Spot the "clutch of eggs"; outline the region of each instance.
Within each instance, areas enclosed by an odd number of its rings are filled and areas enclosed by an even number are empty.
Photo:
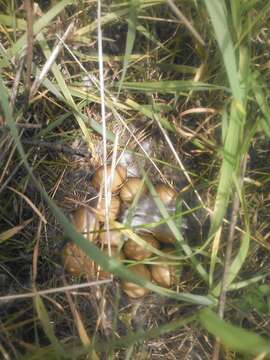
[[[105,222],[105,202],[103,197],[101,196],[91,211],[88,207],[81,207],[74,212],[71,217],[72,221],[78,232],[84,235],[87,240],[99,243],[102,248],[102,252],[107,256],[111,256],[122,262],[125,258],[136,261],[142,261],[148,259],[153,256],[153,252],[143,243],[138,243],[131,239],[124,240],[122,233],[117,229],[106,231],[105,225],[101,228],[101,224]],[[147,223],[151,223],[162,221],[162,217],[152,197],[148,195],[147,189],[142,179],[138,177],[127,178],[127,171],[125,167],[118,165],[113,169],[111,165],[107,165],[107,185],[112,194],[108,210],[109,221],[117,219],[121,211],[121,204],[128,206],[133,203],[136,198],[138,199],[131,221],[131,226],[139,227]],[[71,242],[66,244],[62,252],[62,261],[67,272],[74,276],[86,276],[91,278],[108,279],[112,275],[104,270],[92,260],[75,244]],[[169,264],[166,258],[160,256],[156,262],[149,266],[142,264],[136,264],[129,267],[129,270],[150,281],[152,280],[161,286],[169,288],[175,284],[175,267]],[[153,248],[160,249],[161,243],[170,244],[175,242],[175,238],[167,224],[163,223],[153,227],[150,232],[146,232],[141,229],[138,234],[143,239],[145,243],[151,245]],[[175,211],[175,202],[177,194],[171,187],[163,184],[159,184],[154,187],[156,192],[170,215]],[[122,288],[124,293],[130,297],[135,299],[143,296],[149,292],[149,290],[129,281],[122,281]],[[92,184],[96,190],[102,191],[105,179],[104,172],[104,167],[99,167],[92,178]],[[110,243],[110,252],[108,247]],[[123,244],[122,251],[120,249]]]

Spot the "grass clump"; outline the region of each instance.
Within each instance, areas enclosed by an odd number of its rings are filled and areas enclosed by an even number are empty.
[[[78,358],[109,359],[189,358],[218,359],[267,358],[270,352],[268,341],[269,327],[266,319],[269,312],[269,224],[268,217],[269,189],[268,152],[270,128],[270,114],[268,100],[268,23],[270,5],[260,0],[218,1],[206,0],[202,3],[153,0],[120,2],[75,2],[64,0],[57,2],[1,2],[0,7],[1,38],[0,53],[0,145],[1,149],[0,198],[0,269],[1,355],[8,359]],[[162,216],[161,223],[166,223],[176,238],[177,256],[172,256],[181,274],[177,287],[165,289],[142,279],[114,260],[107,257],[92,243],[79,234],[69,221],[70,212],[77,207],[88,203],[93,196],[90,181],[96,168],[110,160],[116,163],[127,153],[136,162]],[[115,275],[115,279],[95,282],[66,276],[60,261],[62,249],[67,238],[74,242],[102,267]],[[171,216],[155,193],[154,183],[161,181],[170,184],[178,191],[179,207],[176,216]],[[122,294],[120,278],[135,282],[153,291],[142,300],[132,301]],[[141,241],[127,221],[121,232]],[[146,221],[145,228],[153,226]]]

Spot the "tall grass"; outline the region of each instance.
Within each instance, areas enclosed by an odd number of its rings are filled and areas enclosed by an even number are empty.
[[[95,3],[64,1],[42,8],[42,14],[34,13],[33,41],[27,36],[26,15],[12,2],[1,3],[0,88],[0,103],[2,127],[8,129],[1,138],[3,174],[0,181],[4,184],[0,200],[2,205],[9,194],[8,181],[17,190],[1,209],[0,243],[5,274],[13,273],[6,258],[16,267],[16,256],[9,258],[17,241],[27,254],[31,247],[31,258],[25,260],[32,272],[38,256],[36,246],[23,243],[25,237],[29,240],[28,226],[39,217],[43,221],[42,209],[46,207],[64,236],[76,244],[100,266],[120,279],[126,279],[149,289],[161,299],[174,300],[168,305],[161,305],[164,310],[174,307],[178,318],[161,325],[159,318],[160,305],[156,306],[155,327],[120,335],[110,343],[95,332],[91,334],[84,320],[84,316],[70,296],[66,297],[76,323],[76,331],[72,338],[59,336],[58,311],[63,322],[67,315],[63,299],[43,297],[38,293],[40,284],[33,281],[32,290],[36,293],[30,307],[34,311],[31,343],[19,340],[20,350],[16,350],[16,316],[18,309],[6,314],[2,325],[5,344],[0,350],[3,356],[29,359],[56,358],[80,358],[86,355],[98,360],[105,352],[111,359],[139,357],[144,351],[144,341],[149,355],[148,340],[177,334],[184,327],[199,330],[210,343],[215,336],[224,347],[222,351],[236,359],[245,354],[258,354],[262,359],[270,354],[269,344],[265,336],[269,329],[267,324],[258,330],[257,322],[245,313],[255,311],[263,320],[266,314],[265,297],[269,300],[269,287],[265,282],[269,275],[266,252],[268,236],[266,210],[269,176],[261,164],[256,165],[256,159],[263,159],[270,132],[270,113],[267,96],[268,86],[268,63],[263,63],[265,49],[269,36],[262,40],[269,15],[270,5],[258,0],[219,1],[207,0],[203,3],[154,0],[102,3],[96,19],[97,8]],[[172,163],[159,151],[156,158],[145,152],[136,155],[156,167],[162,175],[166,166],[182,175],[186,189],[196,201],[197,205],[191,204],[187,213],[203,227],[198,214],[198,209],[211,218],[208,234],[194,244],[189,238],[189,229],[182,235],[176,220],[169,215],[156,193],[149,172],[144,173],[145,181],[165,222],[176,237],[180,255],[170,257],[186,268],[187,281],[182,278],[182,289],[165,289],[141,278],[117,261],[104,255],[101,250],[78,233],[54,198],[48,194],[48,187],[41,173],[47,165],[42,160],[36,164],[32,152],[26,153],[22,139],[28,125],[39,125],[32,137],[41,141],[52,138],[71,143],[76,127],[97,162],[97,136],[103,137],[103,163],[117,138],[114,133],[115,125],[133,128],[129,125],[138,117],[145,117],[145,127],[149,124],[159,132],[160,144],[165,143]],[[9,216],[10,205],[24,189],[27,193],[28,205],[37,210],[27,222],[24,217]],[[33,80],[28,107],[25,111],[29,77],[25,68],[17,65],[33,44],[34,50],[31,67]],[[131,228],[113,224],[139,244],[146,245],[143,239]],[[112,37],[116,36],[115,25],[120,26],[117,55],[113,54]],[[188,121],[178,116],[187,109],[200,110]],[[33,185],[40,196],[39,200],[29,199],[27,189]],[[256,285],[264,294],[258,299],[250,289]],[[42,113],[35,113],[39,107],[45,109],[48,121],[42,122]],[[38,329],[42,329],[48,345],[39,340]],[[17,153],[8,154],[6,146],[16,145]],[[204,341],[205,354],[211,359],[212,351]],[[19,171],[22,163],[25,168],[18,177],[9,175]],[[254,151],[255,162],[249,162],[250,148]],[[261,268],[252,257],[265,259]],[[87,87],[82,79],[87,75],[92,84]],[[126,145],[120,136],[119,149],[124,149]],[[50,240],[39,249],[55,245]],[[194,341],[194,350],[201,341],[198,336]],[[258,200],[255,184],[259,184],[260,197]],[[205,109],[211,109],[212,117],[204,114]],[[119,308],[116,312],[117,321],[121,321]],[[99,43],[99,53],[95,49],[96,39]],[[24,130],[19,123],[27,123]],[[46,225],[42,230],[47,237]],[[162,253],[152,249],[157,256]],[[257,201],[258,209],[252,207]],[[11,107],[11,98],[16,99]],[[245,330],[245,319],[249,320]],[[17,326],[23,330],[24,324]]]

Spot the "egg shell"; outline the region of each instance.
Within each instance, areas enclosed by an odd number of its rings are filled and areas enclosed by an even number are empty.
[[[111,200],[109,208],[109,220],[115,220],[118,216],[120,211],[121,203],[120,198],[117,196],[113,196],[111,199]],[[102,200],[98,202],[96,209],[97,213],[97,217],[100,222],[104,223],[105,221],[105,203],[104,199],[100,199]]]
[[[114,172],[111,165],[107,165],[107,181],[108,187],[111,191],[113,193],[117,192],[125,182],[127,175],[127,169],[121,166],[122,165],[117,165],[114,170]],[[101,166],[96,171],[92,179],[92,185],[99,191],[101,187],[104,182],[104,168],[105,167]]]
[[[152,251],[147,249],[142,246],[138,244],[133,240],[132,239],[128,239],[128,240],[125,244],[123,250],[127,258],[139,261],[148,258],[152,255]],[[139,234],[142,239],[144,240],[150,245],[156,248],[158,250],[160,246],[158,241],[149,233],[142,233],[144,234]]]
[[[156,239],[160,242],[166,244],[173,244],[176,242],[176,238],[172,232],[169,226],[165,223],[163,224],[157,225],[157,226],[152,228],[151,230]]]
[[[97,239],[99,232],[99,222],[97,217],[95,213],[88,209],[84,207],[81,207],[74,211],[72,215],[72,221],[78,232],[82,233],[89,241],[93,241]]]
[[[137,177],[132,177],[127,179],[127,180],[121,189],[120,193],[120,197],[123,202],[132,203],[137,193],[141,194],[139,195],[143,195],[146,193],[147,189],[142,179],[141,179]]]
[[[168,288],[172,287],[176,282],[176,269],[175,265],[170,265],[171,260],[165,257],[161,257],[156,261],[160,263],[151,265],[150,268],[151,275],[153,280],[159,285]],[[176,250],[173,248],[168,248],[161,250],[165,253],[172,253]]]
[[[118,230],[109,230],[110,241],[110,245],[113,247],[117,247],[121,242],[122,235],[120,231]],[[108,246],[108,241],[106,229],[103,227],[101,231],[100,230],[99,240],[102,246]]]
[[[129,281],[123,281],[122,284],[122,289],[125,294],[131,298],[135,299],[138,298],[142,297],[147,294],[149,290]],[[142,264],[138,264],[128,268],[130,269],[128,270],[135,272],[135,273],[149,281],[151,281],[151,274],[147,267]]]
[[[167,185],[163,184],[157,184],[155,187],[155,189],[161,201],[162,201],[164,205],[167,205],[171,203],[175,199],[177,195],[176,191]]]
[[[71,242],[70,242],[65,245],[65,246],[62,252],[62,260],[65,270],[73,276],[80,276],[85,275],[92,276],[94,271],[94,262],[75,244]]]
[[[95,264],[95,273],[97,278],[101,280],[105,280],[110,278],[112,274],[104,270],[97,264]],[[118,251],[118,248],[116,247],[111,247],[111,257],[116,259],[121,262],[125,259],[124,255],[122,251]],[[105,247],[102,251],[104,254],[105,255],[109,257],[109,248],[107,247]]]
[[[175,267],[168,265],[165,262],[163,265],[159,264],[151,265],[150,267],[151,275],[154,281],[159,285],[164,287],[169,288],[175,283],[176,277],[176,271]]]

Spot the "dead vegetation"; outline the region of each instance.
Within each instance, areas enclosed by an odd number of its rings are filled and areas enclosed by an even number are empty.
[[[269,333],[269,177],[269,144],[268,65],[269,61],[267,24],[270,6],[261,1],[237,1],[237,5],[226,3],[224,32],[228,37],[228,52],[219,50],[221,32],[210,0],[204,3],[151,0],[126,2],[102,2],[101,14],[97,13],[100,2],[25,2],[3,1],[0,5],[0,81],[0,164],[0,354],[6,359],[212,359],[266,359],[270,352],[265,338]],[[179,281],[171,290],[152,288],[146,296],[136,300],[128,298],[122,291],[121,277],[130,278],[129,273],[114,267],[105,257],[86,247],[84,238],[74,232],[70,224],[70,214],[80,206],[87,205],[96,193],[91,183],[96,170],[106,160],[107,164],[118,160],[131,174],[143,177],[147,171],[146,185],[149,189],[159,182],[167,183],[177,192],[181,205],[172,219],[162,213],[163,220],[177,235]],[[61,256],[66,241],[73,241],[98,263],[105,263],[115,276],[106,280],[70,276],[64,271]],[[124,230],[134,232],[136,228],[126,226]]]

